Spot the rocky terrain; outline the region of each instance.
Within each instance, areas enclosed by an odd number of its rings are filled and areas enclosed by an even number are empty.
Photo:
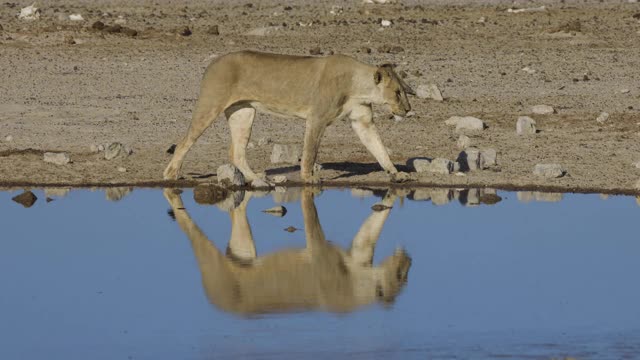
[[[0,7],[0,187],[21,187],[55,185],[88,186],[96,185],[163,186],[162,171],[171,157],[166,151],[186,132],[198,93],[199,82],[206,65],[217,56],[242,49],[315,56],[342,53],[372,64],[392,63],[410,85],[424,90],[410,99],[415,115],[397,123],[383,107],[374,108],[376,123],[394,162],[405,171],[416,170],[414,158],[425,158],[421,172],[412,172],[410,186],[448,186],[638,194],[640,190],[640,4],[632,1],[521,1],[516,3],[499,1],[411,2],[388,4],[363,4],[359,1],[195,1],[62,1],[39,3],[31,21],[17,16],[31,1],[1,2]],[[327,185],[385,184],[389,181],[345,121],[328,127],[319,154],[322,181]],[[270,176],[285,175],[290,184],[299,179],[296,164],[271,162],[275,144],[301,148],[305,122],[258,114],[247,158],[254,168]],[[214,181],[216,169],[228,161],[229,130],[222,117],[201,138],[185,161],[183,186]],[[478,118],[483,125],[475,130],[466,128],[453,116]],[[472,166],[461,164],[464,159],[472,159]]]

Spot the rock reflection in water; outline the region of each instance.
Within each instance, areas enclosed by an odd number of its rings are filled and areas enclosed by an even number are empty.
[[[562,193],[533,192],[533,191],[517,191],[517,197],[520,202],[528,203],[532,201],[543,202],[558,202],[562,201],[563,197]]]
[[[492,205],[502,200],[495,189],[476,188],[468,189],[427,188],[420,188],[412,191],[409,195],[409,199],[416,201],[426,201],[430,200],[435,205],[445,205],[449,203],[453,200],[458,200],[461,205],[468,206],[477,206],[481,204]]]
[[[121,200],[129,194],[134,189],[131,187],[114,187],[112,188],[106,188],[105,191],[105,196],[107,200],[112,201],[119,201]]]
[[[226,311],[246,315],[268,313],[319,310],[335,312],[348,312],[372,303],[392,304],[406,283],[411,260],[405,251],[399,249],[377,266],[373,266],[373,253],[382,229],[391,209],[371,213],[352,240],[351,248],[347,251],[327,241],[319,221],[312,189],[299,189],[306,241],[306,249],[287,249],[262,256],[258,256],[246,212],[247,205],[252,197],[252,192],[237,192],[222,202],[227,204],[221,207],[229,212],[231,223],[231,236],[226,252],[220,251],[193,221],[183,203],[180,192],[166,188],[164,194],[172,209],[175,219],[190,241],[200,269],[204,290],[210,302]],[[391,207],[398,196],[390,191],[379,203]],[[238,202],[236,207],[228,205]]]

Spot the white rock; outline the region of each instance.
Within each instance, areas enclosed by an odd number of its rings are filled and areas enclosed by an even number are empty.
[[[297,164],[300,159],[300,152],[297,146],[292,145],[278,144],[274,144],[271,156],[271,163],[275,164],[282,163]]]
[[[483,16],[479,18],[477,22],[478,23],[484,23],[486,22],[486,18]]]
[[[403,121],[405,118],[405,117],[398,115],[394,114],[393,116],[394,122],[398,123],[399,122]]]
[[[531,112],[535,114],[542,115],[547,115],[554,114],[555,112],[554,108],[548,105],[536,105],[531,108]]]
[[[606,112],[601,112],[597,118],[596,119],[597,122],[599,123],[603,123],[607,121],[610,115]]]
[[[114,23],[120,25],[125,25],[127,21],[123,18],[125,17],[119,16],[118,19],[115,20]]]
[[[265,36],[270,35],[280,30],[280,26],[268,26],[266,27],[262,27],[253,29],[245,33],[246,36]]]
[[[464,117],[458,116],[453,116],[451,117],[445,121],[445,124],[450,126],[454,126],[457,125],[458,121]]]
[[[271,140],[268,138],[266,137],[262,137],[264,138],[259,139],[257,143],[258,146],[263,146],[267,145],[271,143]]]
[[[436,84],[421,84],[416,89],[416,96],[423,99],[432,99],[438,101],[442,101],[444,100],[440,91]]]
[[[380,4],[393,3],[396,1],[392,0],[363,0],[362,3],[365,4]]]
[[[630,90],[625,88],[626,89],[622,89],[620,92],[624,94],[630,93]]]
[[[284,183],[288,181],[287,177],[284,175],[277,175],[272,177],[272,181],[276,184],[279,184]]]
[[[537,164],[534,168],[533,174],[539,176],[550,178],[555,178],[562,177],[566,172],[561,165],[557,164]]]
[[[441,174],[450,174],[454,171],[454,166],[453,162],[447,159],[441,158],[436,158],[432,160],[428,169],[429,172]]]
[[[428,171],[431,165],[431,159],[425,158],[412,158],[407,161],[407,166],[411,171],[420,172],[424,172]]]
[[[72,14],[67,18],[72,21],[84,21],[84,19],[81,14]]]
[[[388,27],[392,25],[391,21],[387,20],[382,20],[381,22],[381,26],[386,27]]]
[[[477,131],[482,130],[486,127],[485,123],[481,120],[477,118],[469,116],[465,116],[458,120],[456,126],[456,132],[464,131],[466,130],[473,131]]]
[[[37,20],[40,18],[40,10],[34,6],[36,4],[34,3],[33,5],[22,8],[18,16],[19,19],[28,21]]]
[[[460,135],[460,136],[458,139],[456,144],[457,144],[458,149],[462,150],[467,148],[467,147],[471,146],[471,140],[468,136],[464,135]]]
[[[272,186],[267,182],[264,180],[260,178],[256,178],[258,179],[254,179],[251,183],[251,186],[254,188],[267,188]]]
[[[219,184],[226,187],[233,186],[245,186],[245,180],[243,175],[238,168],[231,164],[225,164],[218,167],[216,173],[217,179]]]
[[[539,7],[523,8],[519,9],[515,9],[511,8],[507,9],[507,12],[510,13],[516,13],[535,12],[542,12],[546,11],[546,7],[545,6],[541,6]]]
[[[527,66],[527,67],[522,68],[521,70],[531,75],[536,73],[536,70],[534,69],[532,69]]]
[[[118,167],[117,169],[118,171],[123,173],[127,172],[127,169],[124,167]]]
[[[496,165],[497,163],[497,151],[494,149],[485,149],[480,152],[481,159],[480,163],[483,164],[483,168]]]
[[[481,151],[476,148],[470,147],[461,152],[456,160],[456,162],[460,164],[460,171],[464,172],[469,171],[481,170],[485,168],[484,159],[481,155]]]
[[[105,146],[101,144],[97,146],[98,150],[99,151],[103,151],[105,150]]]
[[[13,136],[11,135],[9,135],[5,137],[5,141],[8,142],[14,141],[13,140]]]
[[[262,212],[275,216],[279,217],[283,217],[287,212],[287,210],[284,206],[280,205],[278,205],[271,208],[263,210]]]
[[[632,165],[637,168],[640,169],[640,161],[638,161],[632,164]]]
[[[535,134],[537,130],[536,129],[536,124],[535,120],[527,116],[522,116],[518,118],[516,125],[516,131],[518,135],[520,135]]]
[[[68,154],[64,153],[45,152],[44,155],[44,160],[45,162],[52,163],[58,165],[64,165],[69,163],[70,161]]]

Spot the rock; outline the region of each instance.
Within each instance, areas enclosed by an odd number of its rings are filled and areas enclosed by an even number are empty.
[[[450,160],[442,158],[436,158],[432,160],[430,165],[427,171],[440,174],[449,174],[453,172],[454,168],[454,164]]]
[[[597,118],[596,119],[597,122],[602,124],[603,123],[607,121],[610,115],[606,112],[601,112]]]
[[[127,169],[124,167],[118,167],[117,169],[118,171],[123,173],[127,172]]]
[[[619,91],[624,94],[630,93],[630,89],[626,89],[626,88]]]
[[[516,13],[535,12],[544,12],[546,11],[546,7],[543,5],[544,6],[527,8],[516,9],[510,8],[506,10],[509,13]]]
[[[18,16],[19,19],[29,21],[38,20],[40,17],[40,9],[35,7],[34,4],[33,5],[22,8]]]
[[[16,196],[12,198],[13,201],[22,205],[23,207],[28,208],[32,206],[37,201],[37,197],[32,192],[27,190],[21,194]]]
[[[372,210],[377,212],[387,210],[392,208],[393,207],[389,206],[383,204],[377,203],[379,204],[375,204],[371,207],[371,211]]]
[[[225,164],[220,166],[219,166],[216,172],[216,176],[219,184],[226,187],[235,186],[245,186],[245,180],[243,175],[238,168],[231,164]]]
[[[257,143],[258,146],[263,146],[267,145],[271,143],[271,140],[268,138],[264,137],[260,139],[259,139]]]
[[[640,169],[640,161],[638,161],[632,164],[635,168]]]
[[[408,173],[400,171],[394,174],[391,174],[391,178],[390,181],[396,183],[402,183],[407,182],[412,180],[411,176]]]
[[[391,21],[387,20],[382,20],[381,22],[381,26],[386,27],[388,27],[392,25]]]
[[[176,148],[176,144],[172,144],[166,151],[167,154],[174,154]]]
[[[91,153],[97,153],[99,152],[98,145],[93,144],[89,146],[91,147],[89,148]]]
[[[536,164],[533,171],[534,175],[540,176],[548,178],[558,178],[564,176],[566,172],[561,165],[557,164]]]
[[[195,187],[193,193],[195,202],[199,204],[212,205],[224,200],[228,197],[229,191],[221,187],[215,185],[209,184],[202,184]]]
[[[423,99],[432,99],[438,101],[442,101],[444,100],[440,91],[436,84],[424,84],[418,86],[416,90],[416,96]]]
[[[300,230],[292,226],[288,226],[287,228],[284,228],[284,232],[285,231],[292,233],[298,230]]]
[[[121,14],[114,22],[116,24],[121,25],[125,25],[127,21],[126,20]]]
[[[534,114],[543,115],[547,115],[554,114],[555,112],[554,108],[548,105],[536,105],[531,108],[531,112]]]
[[[464,131],[475,131],[482,130],[486,127],[485,123],[481,120],[472,116],[468,116],[462,117],[455,116],[448,119],[445,124],[449,125],[453,125],[455,124],[457,132]]]
[[[220,35],[219,28],[219,26],[217,25],[212,25],[211,27],[210,25],[206,32],[207,34],[212,35]]]
[[[460,164],[460,171],[465,172],[470,171],[481,170],[485,167],[484,160],[479,149],[470,147],[461,152],[456,160],[456,162]]]
[[[462,150],[467,148],[467,147],[471,146],[471,140],[468,136],[464,135],[460,135],[460,136],[458,139],[456,144],[458,148]]]
[[[407,161],[407,167],[408,167],[410,171],[419,172],[427,172],[431,165],[431,163],[432,159],[426,158],[412,158]]]
[[[271,163],[276,164],[282,163],[295,164],[299,163],[300,159],[300,151],[296,146],[292,145],[278,144],[274,144],[271,156]]]
[[[273,186],[264,180],[259,178],[252,180],[251,183],[251,187],[256,188],[269,188]]]
[[[178,29],[178,34],[185,37],[192,35],[192,31],[191,30],[188,26],[184,26],[184,27]]]
[[[322,55],[322,51],[320,47],[315,47],[309,50],[310,55]]]
[[[286,215],[287,211],[287,210],[284,206],[280,205],[267,209],[261,211],[267,213],[274,216],[282,217]]]
[[[518,135],[523,135],[534,134],[537,132],[536,127],[536,121],[531,118],[527,116],[520,116],[517,121],[516,126],[516,131]]]
[[[70,21],[84,21],[84,19],[81,14],[72,14],[68,16],[68,17]]]
[[[64,36],[64,43],[69,45],[73,45],[77,43],[76,42],[72,35],[68,34]]]
[[[135,37],[138,35],[138,31],[130,28],[126,28],[126,27],[122,29],[121,32],[122,33],[126,35],[131,37]]]
[[[479,163],[483,164],[483,169],[492,166],[497,165],[497,151],[494,149],[485,149],[480,152],[481,159]]]
[[[266,27],[262,27],[253,29],[245,33],[246,36],[265,36],[270,35],[279,30],[280,30],[280,26],[270,26]]]
[[[45,152],[44,155],[44,160],[45,162],[52,163],[58,165],[64,165],[69,163],[70,161],[68,154],[64,153]]]
[[[101,144],[99,145],[98,146],[98,151],[103,151],[105,150],[105,146]]]
[[[288,181],[287,177],[284,175],[277,175],[272,177],[272,181],[276,184],[280,184],[284,183]]]
[[[8,142],[14,141],[13,140],[13,136],[11,135],[9,135],[5,137],[5,141]]]
[[[105,28],[102,30],[107,33],[120,33],[122,29],[122,26],[117,24],[116,25],[103,27]]]
[[[125,157],[131,154],[132,150],[122,144],[118,142],[114,142],[107,145],[104,154],[104,158],[107,160],[111,160],[117,157]]]
[[[480,203],[488,205],[493,205],[501,201],[502,201],[502,197],[498,196],[497,194],[489,193],[487,194],[482,194],[480,197]]]
[[[103,30],[105,28],[105,24],[103,22],[99,21],[95,21],[92,25],[91,28],[97,30]]]

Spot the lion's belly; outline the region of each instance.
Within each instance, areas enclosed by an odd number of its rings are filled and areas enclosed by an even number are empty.
[[[282,117],[291,117],[306,118],[308,111],[308,107],[300,105],[290,104],[281,104],[267,103],[255,101],[250,103],[256,110],[260,112]]]

